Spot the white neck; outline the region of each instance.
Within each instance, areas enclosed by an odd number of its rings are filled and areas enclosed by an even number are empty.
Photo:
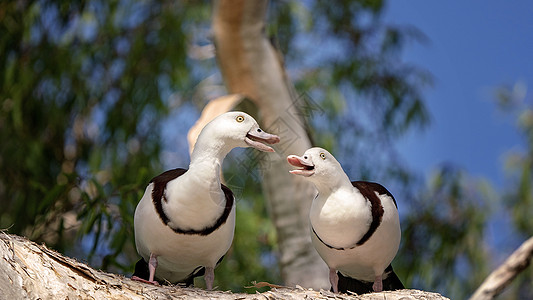
[[[220,178],[222,166],[222,159],[212,157],[199,160],[195,161],[191,161],[187,175],[191,175],[200,180],[198,184],[205,186],[206,183],[212,183],[209,187],[209,189],[216,190],[220,190],[220,184],[221,180]]]
[[[191,166],[198,162],[201,162],[206,159],[211,159],[215,158],[219,161],[222,162],[226,155],[230,152],[233,147],[227,144],[223,141],[215,137],[209,133],[209,130],[204,130],[198,138],[193,150],[191,154]]]
[[[223,159],[231,149],[222,142],[215,140],[210,140],[211,146],[199,138],[191,155],[191,162],[189,166],[189,170],[183,175],[172,181],[167,184],[167,192],[168,202],[165,206],[165,210],[169,217],[174,227],[183,228],[201,229],[210,224],[220,216],[225,206],[225,197],[221,187],[220,177]]]
[[[327,178],[327,180],[313,180],[313,181],[320,195],[328,195],[335,192],[337,190],[342,188],[346,188],[351,189],[352,185],[350,180],[344,172],[340,172]]]
[[[215,139],[208,140],[204,139],[200,136],[195,146],[191,155],[191,160],[188,171],[186,174],[199,180],[198,184],[205,186],[205,183],[211,183],[208,188],[212,191],[216,191],[218,193],[223,193],[220,189],[222,164],[225,157],[231,150],[231,147],[226,145],[222,141]]]

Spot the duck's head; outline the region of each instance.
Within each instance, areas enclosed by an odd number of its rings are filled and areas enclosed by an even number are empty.
[[[335,185],[340,181],[345,179],[346,175],[339,162],[335,158],[335,157],[326,150],[318,147],[307,149],[302,156],[290,155],[286,158],[289,164],[298,168],[290,171],[291,174],[303,176],[305,177],[317,185]]]
[[[232,148],[239,147],[252,147],[261,151],[270,152],[274,152],[274,149],[265,144],[274,144],[279,142],[280,138],[276,135],[268,133],[261,129],[255,119],[246,113],[237,111],[225,113],[217,117],[207,124],[200,134],[199,139],[206,139],[216,143],[221,143],[226,147]]]

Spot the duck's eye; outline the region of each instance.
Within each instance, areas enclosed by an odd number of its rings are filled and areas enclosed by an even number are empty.
[[[320,153],[320,157],[324,160],[326,159],[326,157],[325,153]]]
[[[257,132],[262,132],[262,130],[261,129],[257,129]]]
[[[244,117],[240,115],[236,117],[236,121],[240,123],[244,121]]]

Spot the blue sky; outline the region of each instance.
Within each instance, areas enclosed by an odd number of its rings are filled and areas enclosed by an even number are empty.
[[[414,132],[401,141],[399,150],[409,166],[428,176],[437,164],[451,162],[463,168],[473,176],[486,178],[498,186],[502,186],[505,178],[503,165],[504,155],[511,149],[520,149],[522,141],[514,125],[515,119],[499,111],[494,101],[494,89],[503,84],[512,85],[519,81],[531,86],[533,81],[533,1],[435,1],[413,0],[409,1],[389,1],[385,16],[387,22],[400,25],[410,24],[422,31],[430,40],[425,46],[413,42],[405,49],[404,60],[425,68],[433,74],[435,81],[434,86],[425,92],[426,101],[432,116],[431,126],[423,132]],[[530,91],[525,97],[530,103],[531,97]]]

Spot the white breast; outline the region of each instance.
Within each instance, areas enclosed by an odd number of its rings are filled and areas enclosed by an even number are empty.
[[[167,184],[165,195],[167,199],[168,203],[163,203],[163,207],[170,220],[169,226],[185,229],[191,229],[200,230],[213,223],[222,213],[225,207],[225,196],[220,187],[220,182],[196,177],[188,172],[172,181]]]
[[[329,195],[319,195],[312,203],[310,214],[310,219],[314,229],[324,242],[336,247],[348,247],[354,245],[367,231],[372,221],[372,217],[370,209],[370,203],[363,198],[361,194],[355,192],[351,189],[340,189]]]

